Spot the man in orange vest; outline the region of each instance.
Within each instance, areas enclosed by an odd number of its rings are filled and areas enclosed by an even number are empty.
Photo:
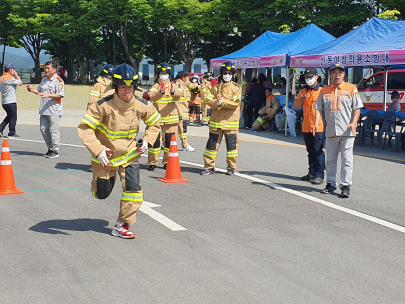
[[[327,185],[321,192],[325,194],[333,194],[336,190],[337,163],[339,152],[341,155],[341,160],[342,164],[341,169],[340,179],[341,197],[345,198],[349,197],[352,184],[353,164],[353,150],[356,133],[357,122],[360,115],[360,110],[363,106],[360,96],[355,86],[344,81],[345,71],[343,65],[337,63],[329,66],[331,84],[323,88],[319,95],[316,103],[314,107],[316,111],[315,122],[313,129],[314,136],[319,128],[323,111],[325,115],[326,127],[325,133],[326,137],[326,142],[327,160],[326,165]]]
[[[323,146],[325,138],[324,128],[322,119],[320,120],[318,128],[314,135],[312,131],[315,123],[315,111],[314,106],[322,89],[323,85],[319,84],[318,81],[319,76],[316,68],[307,68],[303,75],[305,79],[306,86],[302,89],[301,89],[294,101],[295,108],[303,107],[303,116],[302,131],[308,155],[309,166],[308,173],[300,179],[304,181],[309,181],[315,184],[323,184],[325,167],[325,154],[323,150]]]

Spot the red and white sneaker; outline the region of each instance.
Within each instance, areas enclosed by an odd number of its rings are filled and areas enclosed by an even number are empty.
[[[119,237],[126,239],[132,239],[136,237],[136,235],[132,232],[129,231],[129,224],[125,223],[120,226],[116,225],[115,225],[111,233],[111,235]]]

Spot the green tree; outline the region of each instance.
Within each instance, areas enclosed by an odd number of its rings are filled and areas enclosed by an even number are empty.
[[[209,19],[216,7],[220,6],[221,2],[220,0],[205,1],[193,0],[184,1],[182,0],[157,0],[154,11],[156,16],[162,20],[166,20],[171,28],[169,34],[175,39],[177,47],[186,66],[188,71],[191,71],[192,64],[197,54],[199,43],[201,39],[201,35],[208,33],[212,30],[209,25]]]
[[[403,0],[381,0],[380,3],[380,4],[383,8],[383,12],[385,10],[396,10],[400,12],[400,16],[398,16],[400,20],[405,20],[405,1]]]
[[[280,26],[286,23],[291,25],[291,29],[295,31],[300,29],[312,23],[322,28],[333,36],[338,37],[352,30],[353,28],[362,24],[373,16],[374,7],[372,1],[362,1],[342,0],[338,1],[322,0],[306,0],[302,1],[286,0],[275,0],[267,6],[268,11],[278,12],[276,14],[278,18],[273,20],[264,19],[263,25],[269,24],[271,26],[275,25]]]
[[[116,29],[120,41],[126,54],[127,60],[136,70],[139,70],[139,65],[143,58],[148,42],[148,30],[149,24],[153,18],[153,9],[156,1],[151,0],[125,0],[112,3],[107,0],[95,0],[91,2],[92,9],[89,12],[89,18],[94,18],[103,21],[108,20],[109,24]]]
[[[385,19],[395,20],[399,20],[398,19],[397,15],[401,15],[401,13],[399,11],[395,10],[388,10],[384,12],[377,15],[377,17]]]
[[[55,0],[22,0],[13,3],[11,11],[8,16],[8,20],[11,24],[13,29],[12,32],[13,37],[21,39],[21,43],[24,48],[30,55],[34,61],[35,69],[35,82],[39,82],[41,80],[40,67],[40,55],[43,48],[44,40],[44,33],[51,32],[54,28],[54,17],[50,13],[55,6]]]
[[[3,45],[3,49],[0,64],[0,71],[3,71],[4,61],[6,50],[6,46],[17,47],[21,46],[18,40],[14,38],[13,33],[13,26],[8,17],[12,10],[12,6],[13,2],[12,0],[0,0],[0,7],[2,8],[2,12],[0,15],[0,45]]]

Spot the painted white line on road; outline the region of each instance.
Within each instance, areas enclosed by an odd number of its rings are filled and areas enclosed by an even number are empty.
[[[400,232],[405,233],[405,227],[398,225],[392,223],[369,215],[347,208],[343,207],[307,194],[275,184],[255,177],[235,172],[235,175],[243,178],[249,180],[286,192],[303,198],[323,205],[352,215],[372,222],[386,227]],[[203,165],[185,161],[180,161],[180,163],[188,164],[199,167],[204,167]],[[226,173],[226,170],[215,168],[216,171],[222,172]]]
[[[270,187],[292,194],[311,201],[328,207],[369,221],[380,225],[400,232],[405,233],[405,227],[398,225],[392,223],[369,215],[347,208],[343,207],[321,199],[314,197],[304,193],[275,184],[258,178],[243,174],[239,173],[235,173],[235,175],[251,181],[257,182]],[[181,163],[203,168],[204,165],[186,161],[179,161]],[[44,141],[39,141],[20,139],[13,139],[13,140],[33,142],[44,143]],[[60,144],[62,145],[76,147],[85,148],[85,146],[65,144]],[[216,171],[221,172],[227,172],[223,169],[215,168]],[[149,207],[153,214],[153,212],[159,213],[153,210]],[[143,155],[141,156],[147,157],[147,155]],[[162,159],[162,157],[159,158]]]
[[[40,143],[46,143],[43,141],[32,140],[24,139],[12,139],[10,140],[19,141],[33,142]],[[60,143],[60,145],[65,146],[78,147],[83,148],[87,148],[83,145],[79,145],[69,144]]]
[[[145,201],[144,200],[139,210],[149,216],[169,229],[173,231],[183,231],[188,230],[160,213],[152,209],[153,208],[162,206],[156,204]]]

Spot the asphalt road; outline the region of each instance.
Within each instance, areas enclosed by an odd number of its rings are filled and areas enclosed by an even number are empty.
[[[21,195],[0,196],[0,303],[280,303],[405,303],[405,233],[398,226],[405,227],[404,180],[404,161],[355,156],[354,185],[350,199],[342,199],[335,195],[323,195],[318,192],[325,186],[314,186],[299,179],[307,170],[306,152],[302,147],[246,141],[240,143],[238,170],[243,176],[227,176],[220,172],[210,176],[199,176],[206,137],[189,137],[190,143],[198,149],[194,153],[180,152],[180,160],[190,162],[182,165],[182,173],[191,183],[165,184],[156,181],[166,173],[159,167],[153,173],[146,170],[146,158],[142,158],[141,180],[143,184],[145,201],[159,205],[155,210],[188,230],[172,231],[145,213],[139,212],[133,231],[137,234],[136,240],[123,240],[109,235],[118,214],[121,186],[117,185],[108,200],[96,200],[90,193],[91,170],[89,152],[82,145],[75,128],[62,128],[62,143],[79,146],[62,146],[60,159],[45,159],[42,155],[47,150],[41,136],[37,126],[18,126],[23,140],[9,140],[16,183],[25,193]],[[225,146],[221,146],[216,167],[226,169]]]

